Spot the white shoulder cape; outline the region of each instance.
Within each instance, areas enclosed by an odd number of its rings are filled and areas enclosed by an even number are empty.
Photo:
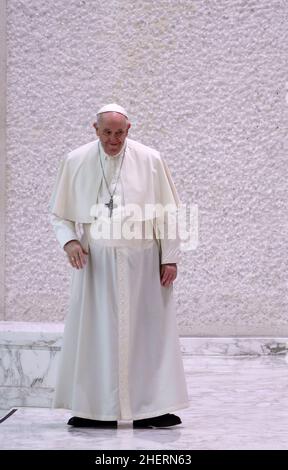
[[[62,161],[50,201],[49,208],[52,213],[62,218],[79,223],[91,223],[96,219],[90,213],[92,206],[96,204],[98,192],[102,181],[102,173],[98,149],[98,139],[72,150]],[[146,218],[144,208],[146,204],[160,204],[164,207],[168,204],[178,207],[180,203],[178,195],[166,163],[161,157],[159,152],[136,141],[126,138],[127,146],[120,177],[123,185],[125,204],[136,204],[141,207],[143,216],[142,221]]]

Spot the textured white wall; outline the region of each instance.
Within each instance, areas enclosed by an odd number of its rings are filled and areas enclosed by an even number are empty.
[[[95,138],[91,125],[98,107],[114,100],[129,109],[132,120],[131,137],[160,150],[169,164],[183,202],[199,204],[199,247],[183,257],[178,280],[175,285],[180,332],[189,335],[288,335],[287,312],[287,195],[288,166],[287,161],[287,2],[272,0],[249,1],[245,0],[196,1],[182,0],[107,0],[52,0],[8,0],[7,5],[7,65],[6,266],[5,271],[6,299],[6,320],[38,321],[63,321],[67,306],[70,269],[47,220],[48,202],[60,160],[66,152]]]

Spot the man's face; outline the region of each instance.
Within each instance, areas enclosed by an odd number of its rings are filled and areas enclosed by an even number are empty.
[[[96,130],[96,133],[99,138],[104,150],[108,155],[113,156],[119,153],[123,145],[129,129],[130,125],[126,117],[119,113],[115,112],[107,112],[101,114],[98,123],[95,123],[94,126]]]

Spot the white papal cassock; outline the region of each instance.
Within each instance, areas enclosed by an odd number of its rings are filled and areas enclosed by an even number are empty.
[[[180,348],[173,293],[173,286],[163,287],[160,282],[160,264],[179,262],[179,240],[158,239],[156,221],[140,220],[135,222],[144,233],[145,224],[154,226],[152,239],[134,239],[128,240],[124,238],[96,239],[91,235],[91,223],[97,224],[97,220],[91,221],[86,210],[75,212],[71,205],[78,206],[74,199],[78,192],[67,185],[68,177],[75,174],[73,168],[67,169],[67,160],[71,159],[75,161],[88,150],[90,161],[98,162],[101,157],[107,180],[112,191],[116,182],[123,149],[116,157],[109,157],[104,151],[99,141],[94,141],[70,153],[60,169],[51,202],[51,221],[61,248],[70,240],[77,238],[88,251],[87,262],[83,269],[73,269],[71,278],[69,311],[66,317],[63,342],[59,363],[53,407],[70,409],[78,417],[102,420],[133,420],[157,416],[189,406],[187,390]],[[133,191],[127,187],[129,166],[135,177],[135,166],[132,159],[139,158],[146,159],[151,173],[162,172],[154,186],[155,199],[159,193],[159,202],[171,202],[169,185],[175,201],[177,194],[167,166],[157,152],[130,139],[126,139],[127,147],[123,165],[115,192],[116,198],[122,205],[133,200]],[[97,188],[94,203],[108,202],[110,198],[97,164],[89,169],[87,164],[87,180],[89,171],[93,170],[97,172],[95,183]],[[136,185],[139,191],[145,182],[143,170]],[[68,202],[63,203],[63,184],[66,184]],[[143,192],[152,195],[153,189],[146,188]],[[75,189],[79,182],[73,176]],[[89,194],[87,200],[93,201],[93,194]]]

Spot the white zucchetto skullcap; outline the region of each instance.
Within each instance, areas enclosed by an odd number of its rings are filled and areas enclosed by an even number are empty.
[[[107,112],[116,112],[121,114],[128,118],[128,115],[125,109],[119,105],[115,103],[110,103],[112,104],[108,104],[102,107],[98,110],[97,115]]]

